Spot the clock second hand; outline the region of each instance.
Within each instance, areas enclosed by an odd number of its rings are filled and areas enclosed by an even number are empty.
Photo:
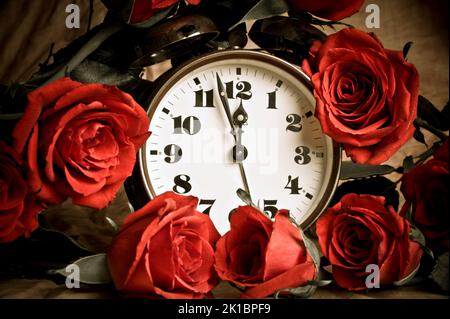
[[[237,137],[236,132],[228,102],[228,101],[223,83],[218,74],[217,72],[216,74],[217,84],[219,92],[221,103],[224,108],[228,121],[232,130],[231,133],[234,137],[236,144],[237,142]],[[249,186],[247,178],[242,160],[238,162],[241,176],[243,181],[245,190],[248,194],[251,202],[251,198]]]

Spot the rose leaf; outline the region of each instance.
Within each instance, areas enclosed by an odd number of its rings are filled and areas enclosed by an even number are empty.
[[[438,257],[436,265],[434,269],[431,273],[429,277],[434,282],[442,289],[447,292],[449,291],[449,252],[445,252]]]
[[[73,276],[77,270],[79,273],[79,282],[87,284],[107,284],[113,282],[109,271],[107,259],[107,254],[102,253],[81,258],[64,268],[56,270],[49,270],[48,273],[51,274],[58,274],[62,275],[66,277]]]

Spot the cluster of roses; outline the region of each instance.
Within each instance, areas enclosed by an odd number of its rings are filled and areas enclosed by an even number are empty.
[[[25,113],[17,123],[12,133],[13,141],[12,147],[0,140],[0,243],[12,241],[22,235],[28,235],[38,226],[37,214],[49,205],[60,204],[68,198],[72,199],[73,203],[100,209],[106,207],[114,197],[126,178],[131,175],[135,163],[136,153],[148,137],[149,120],[143,108],[135,102],[131,96],[114,87],[98,84],[85,85],[65,78],[31,92],[28,96],[28,103]]]
[[[64,78],[29,93],[27,110],[14,128],[12,147],[0,141],[0,242],[7,242],[28,234],[37,227],[37,214],[48,205],[57,204],[69,198],[76,204],[99,208],[106,207],[133,169],[137,151],[148,137],[149,120],[144,110],[127,94],[113,87],[97,84],[86,85]],[[141,209],[128,217],[112,244],[109,254],[109,267],[117,289],[127,296],[158,295],[169,298],[206,297],[221,278],[243,288],[243,296],[257,298],[267,296],[281,290],[306,285],[316,279],[318,271],[299,230],[290,222],[288,211],[280,210],[272,221],[254,207],[238,207],[230,217],[231,230],[221,238],[208,216],[197,212],[197,198],[167,193],[154,199]],[[303,68],[311,76],[317,102],[316,113],[324,132],[343,145],[348,156],[358,163],[380,164],[390,158],[413,134],[416,115],[419,84],[417,71],[400,52],[385,49],[375,36],[353,29],[345,29],[312,46],[310,59],[304,61]],[[418,267],[422,253],[420,245],[410,239],[410,225],[405,216],[412,210],[412,220],[425,236],[429,247],[438,254],[448,250],[448,140],[434,155],[433,159],[418,166],[403,176],[401,189],[407,201],[398,215],[381,196],[348,194],[321,216],[315,225],[320,250],[331,264],[334,278],[340,286],[350,290],[365,290],[366,266],[373,263],[379,266],[381,285],[389,285],[412,274]],[[324,18],[335,20],[351,15],[361,7],[363,1],[310,1],[288,0],[294,10],[307,11]],[[162,0],[145,7],[146,1],[135,1],[136,19],[143,19],[154,12],[178,1]],[[197,4],[201,1],[192,0],[188,3]]]
[[[221,279],[232,283],[242,289],[242,298],[262,298],[287,289],[309,285],[317,279],[318,269],[297,226],[292,223],[286,210],[277,211],[274,222],[253,206],[241,206],[232,212],[230,218],[231,229],[221,238],[208,216],[195,210],[199,199],[167,192],[157,197],[141,209],[128,217],[114,240],[108,254],[109,266],[116,288],[126,297],[146,297],[158,295],[168,298],[202,298],[208,295]],[[410,204],[414,202],[415,223],[424,233],[430,247],[438,253],[448,250],[448,224],[444,221],[448,205],[438,206],[434,200],[425,194],[436,197],[448,194],[448,141],[435,154],[432,160],[404,175],[402,189],[407,200],[400,214],[386,204],[384,197],[368,195],[347,194],[334,206],[328,209],[320,216],[315,225],[316,233],[321,251],[331,264],[333,277],[338,285],[349,290],[366,290],[367,266],[373,264],[379,267],[379,278],[381,286],[389,286],[415,273],[419,267],[422,254],[422,246],[410,238],[411,224],[402,215]],[[432,192],[422,192],[429,187]]]

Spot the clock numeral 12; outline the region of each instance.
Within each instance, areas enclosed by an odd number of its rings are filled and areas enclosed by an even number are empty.
[[[191,116],[187,117],[183,120],[182,116],[178,116],[173,118],[174,122],[174,134],[183,134],[183,132],[190,135],[194,135],[198,133],[201,129],[201,125],[200,121],[197,117],[193,116]]]
[[[174,179],[175,186],[173,187],[173,191],[179,194],[183,194],[190,193],[188,192],[192,189],[192,185],[188,182],[190,181],[190,177],[187,175],[177,175]]]
[[[236,87],[237,91],[238,91],[234,97],[234,83],[235,82],[231,81],[225,83],[227,97],[232,99],[237,98],[239,98],[243,100],[248,100],[252,97],[252,93],[251,90],[252,86],[250,82],[244,81],[240,81],[236,83]]]

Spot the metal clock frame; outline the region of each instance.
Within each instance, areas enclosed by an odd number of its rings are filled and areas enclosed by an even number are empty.
[[[275,66],[283,70],[296,78],[312,92],[313,88],[309,77],[299,68],[273,55],[256,50],[236,49],[213,52],[191,59],[164,76],[159,86],[156,88],[154,97],[150,102],[147,112],[150,122],[159,104],[168,91],[182,78],[191,72],[210,63],[230,59],[258,60]],[[136,199],[129,199],[133,206],[137,205],[142,206],[146,202],[152,199],[156,194],[150,182],[149,173],[145,159],[146,149],[146,143],[139,151],[135,168],[131,180],[127,181],[126,186],[128,197],[132,194],[139,196],[136,192],[145,192],[139,195],[143,197]],[[338,183],[341,164],[341,145],[332,140],[332,150],[333,161],[329,180],[323,196],[313,211],[301,224],[302,229],[306,229],[312,225],[328,205],[333,195]]]

